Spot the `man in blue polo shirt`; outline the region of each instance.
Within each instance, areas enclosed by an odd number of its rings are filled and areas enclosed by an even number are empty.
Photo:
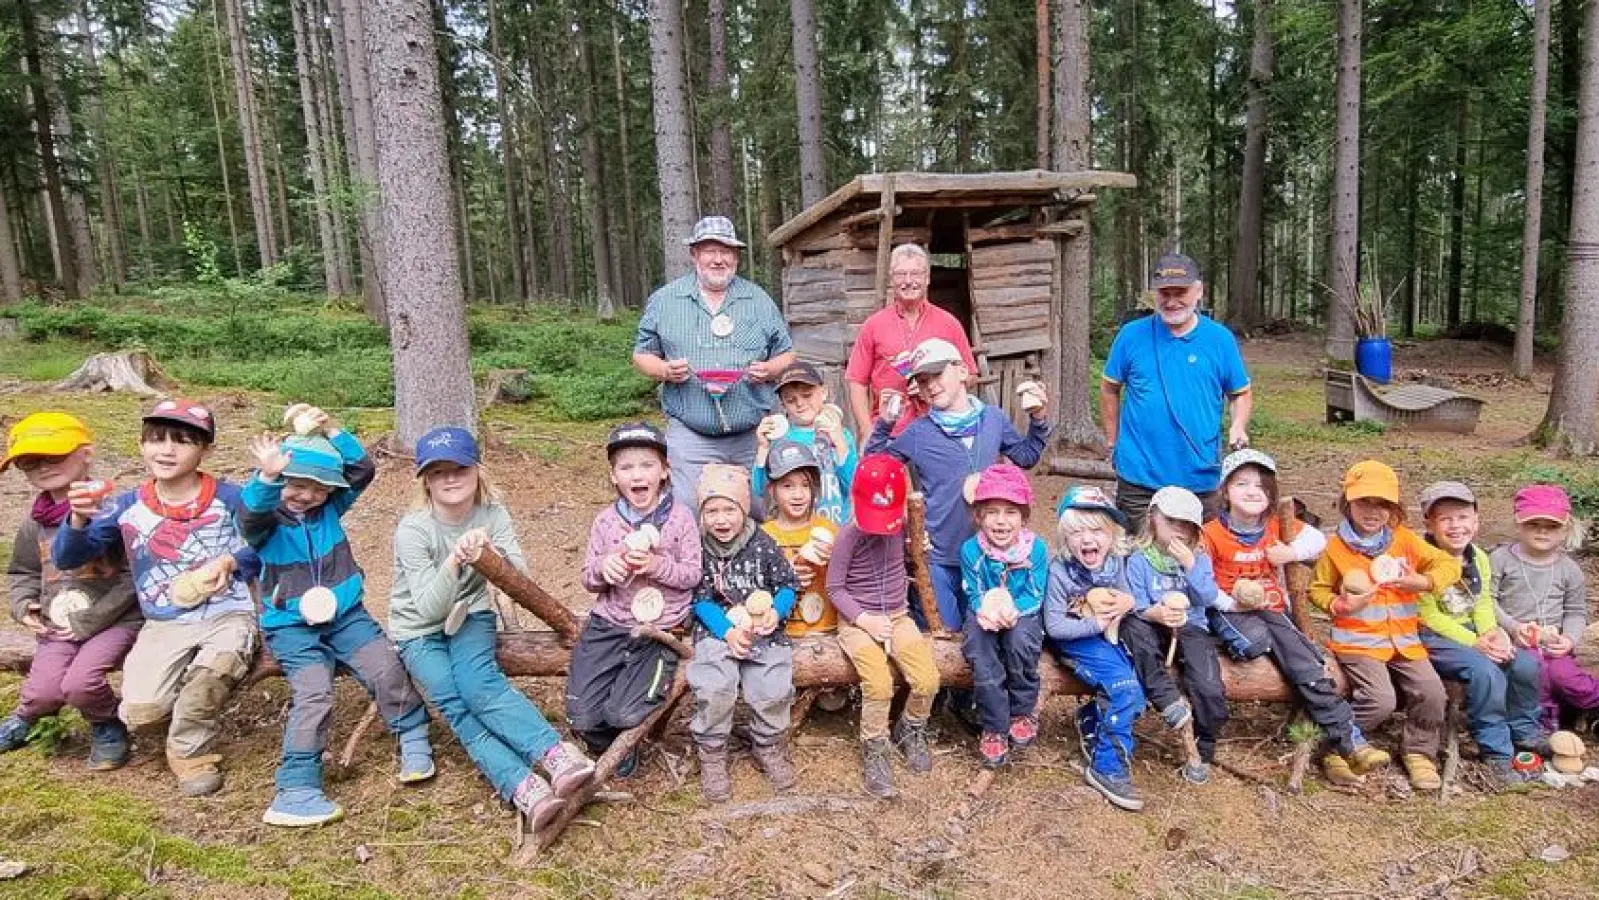
[[[1248,375],[1237,342],[1230,330],[1196,311],[1204,293],[1199,268],[1193,260],[1177,253],[1160,257],[1150,281],[1156,304],[1154,314],[1127,323],[1118,331],[1104,368],[1101,390],[1101,421],[1118,481],[1116,502],[1135,532],[1142,524],[1152,494],[1163,486],[1178,485],[1197,493],[1211,512],[1220,475],[1222,418],[1230,401],[1233,410],[1226,444],[1233,448],[1245,446],[1253,404]]]
[[[699,220],[688,240],[694,270],[656,290],[650,297],[638,328],[632,362],[640,373],[660,383],[660,403],[668,419],[667,437],[673,492],[692,507],[700,471],[706,463],[718,462],[750,467],[755,456],[755,426],[776,404],[771,382],[793,360],[792,341],[779,308],[761,287],[736,275],[743,242],[738,240],[731,220],[716,215]]]

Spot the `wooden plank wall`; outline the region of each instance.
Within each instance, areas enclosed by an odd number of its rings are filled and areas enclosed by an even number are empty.
[[[970,259],[972,290],[987,353],[992,358],[1010,357],[1048,349],[1051,345],[1050,304],[1057,253],[1056,245],[1050,240],[1020,240],[974,247]]]
[[[874,287],[875,269],[875,249],[844,246],[804,255],[784,270],[783,291],[786,316],[796,351],[800,357],[817,364],[827,381],[831,400],[845,410],[849,422],[847,397],[843,381],[843,370],[861,325],[879,306]],[[850,421],[850,427],[860,432],[858,424]]]

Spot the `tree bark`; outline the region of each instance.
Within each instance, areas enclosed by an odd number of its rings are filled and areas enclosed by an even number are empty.
[[[697,217],[694,181],[695,177],[684,66],[682,9],[681,0],[650,0],[652,88],[660,201],[664,279],[674,279],[689,269],[689,254],[683,242],[690,234]]]
[[[46,72],[42,65],[42,54],[35,16],[30,0],[18,0],[17,4],[22,48],[32,100],[32,113],[41,168],[45,183],[46,203],[49,221],[57,240],[59,276],[65,296],[70,299],[82,296],[70,226],[66,209],[62,176],[53,133],[51,107]]]
[[[102,85],[93,36],[85,2],[78,7],[77,20],[82,60],[89,82],[84,93],[84,105],[94,133],[101,210],[111,271],[111,282],[120,288],[127,279],[126,247],[115,151],[110,137],[102,95]]]
[[[15,303],[22,299],[23,288],[21,266],[11,222],[4,182],[0,179],[0,303]]]
[[[338,281],[337,296],[353,296],[357,290],[345,212],[349,190],[347,162],[342,135],[339,130],[343,107],[339,100],[338,76],[335,70],[327,40],[319,23],[332,21],[321,0],[307,0],[307,29],[312,57],[312,82],[317,94],[317,106],[326,178],[330,195],[339,199],[331,208]]]
[[[1035,65],[1036,96],[1035,103],[1035,149],[1036,167],[1045,170],[1050,169],[1051,151],[1051,73],[1050,0],[1035,0],[1035,34],[1036,42]]]
[[[206,52],[206,80],[213,122],[223,193],[223,199],[229,227],[230,243],[236,276],[243,276],[244,270],[241,241],[231,185],[231,179],[222,121],[222,113],[211,70],[211,54]],[[150,237],[143,191],[141,182],[137,196],[141,235],[141,250],[148,266]],[[221,62],[219,45],[218,65]]]
[[[1247,327],[1259,324],[1265,317],[1259,288],[1265,183],[1265,162],[1269,91],[1274,63],[1271,24],[1272,7],[1269,0],[1256,0],[1253,11],[1254,23],[1246,109],[1245,142],[1236,239],[1229,282],[1229,310],[1232,320]]]
[[[413,447],[425,430],[444,423],[476,428],[476,404],[469,362],[465,310],[454,230],[455,226],[432,12],[427,0],[363,0],[364,36],[369,55],[372,121],[379,190],[379,273],[388,310],[396,396],[396,431],[402,446]]]
[[[710,161],[711,195],[707,213],[733,217],[735,213],[734,200],[733,154],[729,110],[731,99],[728,86],[726,0],[709,0],[707,9],[709,36],[709,66],[707,86],[711,108]]]
[[[518,131],[509,112],[506,87],[507,69],[505,63],[498,4],[493,0],[488,0],[487,10],[489,23],[490,50],[495,84],[495,101],[501,127],[500,145],[503,158],[503,175],[506,210],[506,231],[509,247],[509,259],[514,292],[519,302],[526,303],[532,299],[527,287],[524,245],[521,235],[521,221],[519,194],[521,184]]]
[[[1534,19],[1533,73],[1530,102],[1524,222],[1518,314],[1511,372],[1518,378],[1530,378],[1533,370],[1539,260],[1541,244],[1541,223],[1544,169],[1544,146],[1549,60],[1550,28],[1550,0],[1534,0]]]
[[[245,14],[240,0],[223,0],[228,33],[237,107],[253,221],[261,268],[271,266],[277,262],[276,228],[274,224],[270,184],[267,174],[260,128],[254,97],[250,52],[246,35]]]
[[[1464,88],[1458,101],[1454,161],[1450,191],[1450,219],[1449,260],[1445,325],[1450,329],[1458,327],[1461,323],[1464,258],[1465,192],[1469,124],[1469,89]]]
[[[1335,85],[1336,108],[1332,182],[1331,235],[1326,283],[1330,292],[1327,314],[1326,354],[1335,361],[1350,361],[1354,354],[1355,328],[1351,311],[1358,292],[1359,264],[1358,253],[1360,176],[1359,163],[1361,83],[1362,0],[1338,0],[1338,68]]]
[[[329,17],[341,79],[341,102],[345,108],[346,149],[352,187],[357,198],[359,213],[358,240],[362,262],[362,284],[366,313],[385,327],[389,324],[383,287],[388,283],[381,275],[384,265],[382,242],[377,233],[380,227],[380,199],[372,196],[378,181],[368,44],[360,0],[329,0]]]
[[[1058,403],[1058,440],[1062,445],[1093,448],[1104,446],[1090,406],[1090,338],[1092,327],[1092,237],[1086,209],[1082,211],[1085,226],[1079,234],[1061,240],[1060,272],[1063,299],[1059,332],[1056,336],[1060,361],[1059,385],[1055,395]],[[1067,172],[1092,169],[1090,74],[1090,9],[1088,0],[1056,0],[1056,66],[1054,74],[1054,169]]]
[[[635,239],[639,226],[635,204],[632,174],[631,133],[631,111],[624,73],[624,48],[613,16],[612,23],[612,50],[614,85],[617,110],[619,166],[622,178],[623,212],[624,220],[620,227],[623,277],[621,282],[625,289],[626,301],[629,305],[640,306],[648,291],[648,279],[644,263],[644,254]]]
[[[51,18],[44,16],[37,23],[40,32],[49,36],[50,43],[41,47],[41,60],[52,119],[52,130],[63,183],[63,198],[72,238],[70,244],[78,277],[78,289],[87,295],[101,283],[85,187],[89,172],[80,145],[83,136],[75,133],[65,94],[62,89],[60,61],[52,48],[60,37]]]
[[[798,112],[798,133],[801,195],[802,206],[808,207],[822,200],[828,194],[821,92],[821,76],[816,35],[816,24],[813,0],[791,0],[790,7],[796,100]]]
[[[602,147],[600,143],[595,67],[593,63],[592,28],[583,18],[583,13],[578,11],[576,23],[579,30],[575,40],[582,99],[576,112],[576,123],[581,135],[581,159],[584,181],[587,187],[587,207],[597,315],[601,321],[613,321],[616,316],[616,288],[612,280],[612,244],[607,206]]]
[[[306,140],[307,159],[312,184],[314,205],[323,262],[325,289],[329,294],[337,294],[341,288],[338,256],[323,153],[324,144],[321,133],[321,119],[318,112],[318,99],[312,77],[309,35],[302,6],[304,0],[288,0],[293,32],[296,68]]]

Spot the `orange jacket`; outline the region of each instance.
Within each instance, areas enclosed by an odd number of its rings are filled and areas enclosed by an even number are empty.
[[[1362,655],[1386,662],[1397,655],[1407,659],[1426,659],[1427,653],[1419,638],[1418,593],[1380,585],[1371,601],[1359,611],[1346,614],[1332,614],[1332,632],[1328,647],[1336,654]],[[1417,573],[1428,576],[1436,591],[1453,584],[1461,578],[1461,563],[1448,553],[1432,546],[1409,527],[1395,527],[1387,555],[1408,561]],[[1332,604],[1341,593],[1344,574],[1353,570],[1370,571],[1371,559],[1351,548],[1336,533],[1329,540],[1326,552],[1317,563],[1309,592],[1311,603],[1331,613]]]
[[[1265,549],[1279,542],[1290,543],[1303,524],[1294,519],[1285,534],[1280,516],[1272,515],[1267,520],[1265,532],[1260,540],[1252,546],[1244,544],[1218,518],[1207,521],[1201,530],[1202,545],[1212,560],[1218,588],[1231,595],[1238,578],[1254,579],[1265,588],[1270,611],[1287,612],[1286,593],[1278,579],[1278,568],[1267,559]]]

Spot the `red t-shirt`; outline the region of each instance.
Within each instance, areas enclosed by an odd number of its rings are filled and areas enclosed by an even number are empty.
[[[845,372],[847,382],[866,384],[870,390],[872,415],[876,416],[879,393],[888,388],[905,394],[908,381],[896,372],[891,363],[898,354],[912,350],[923,341],[935,338],[946,340],[956,347],[973,376],[977,375],[977,366],[964,328],[952,314],[924,299],[920,316],[914,330],[901,313],[898,304],[893,302],[873,314],[863,323],[851,352]],[[912,420],[926,411],[925,402],[918,397],[907,397],[902,415],[894,430],[896,434]]]

